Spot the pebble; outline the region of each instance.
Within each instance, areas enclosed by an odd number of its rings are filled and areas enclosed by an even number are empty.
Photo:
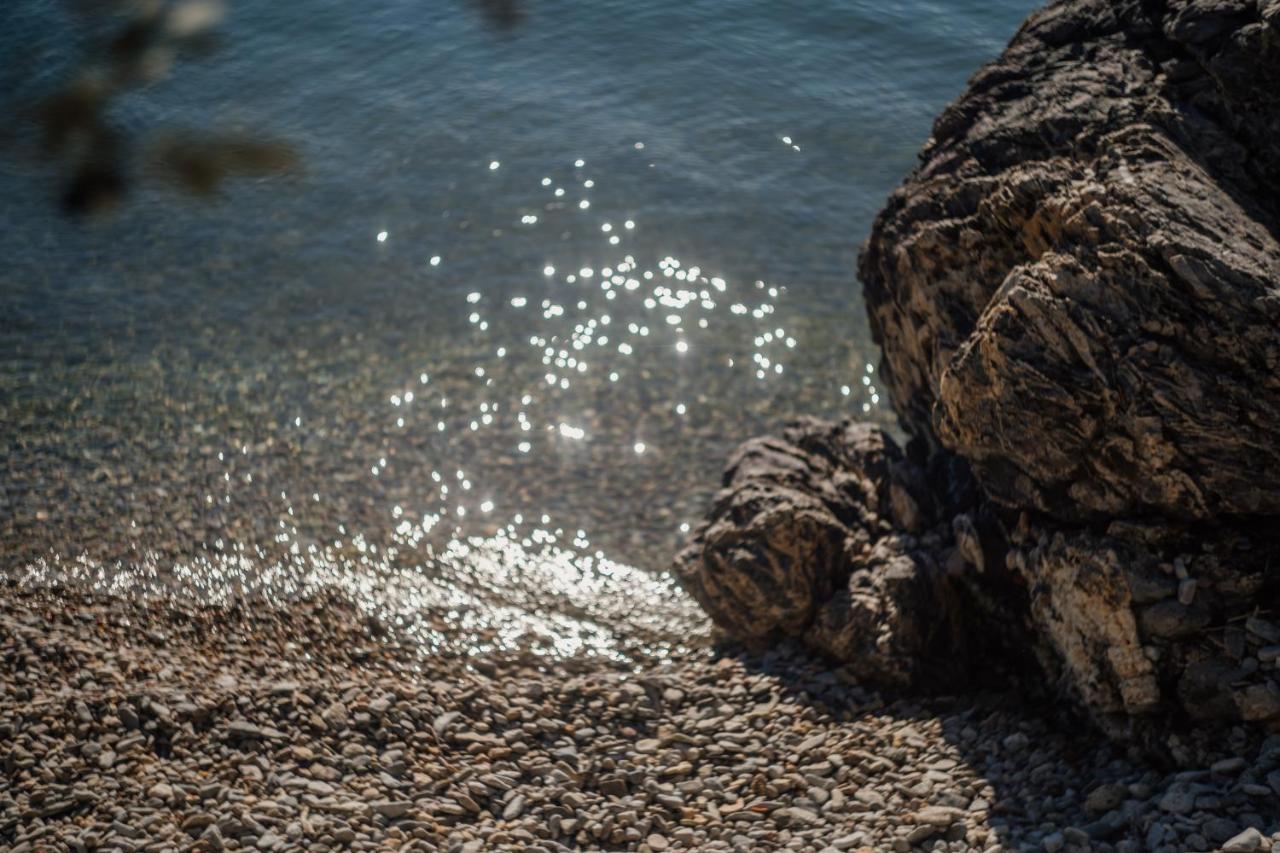
[[[1196,800],[1195,793],[1186,788],[1181,786],[1169,789],[1159,801],[1159,807],[1165,811],[1180,814],[1191,812],[1195,808]]]
[[[1260,637],[1268,644],[1275,645],[1280,644],[1280,627],[1274,623],[1256,616],[1251,616],[1246,619],[1245,627],[1246,631]]]
[[[1222,846],[1223,853],[1252,853],[1263,850],[1265,845],[1268,845],[1268,840],[1257,828],[1250,827],[1225,842]]]
[[[518,818],[524,810],[525,802],[524,796],[517,794],[506,805],[502,811],[502,818],[509,821]]]
[[[1103,814],[1117,808],[1125,799],[1128,793],[1124,786],[1115,784],[1102,784],[1090,791],[1085,800],[1085,811],[1091,814]]]
[[[1004,738],[1002,742],[1006,750],[1013,752],[1018,752],[1026,749],[1030,742],[1029,738],[1023,732],[1016,732]]]
[[[1225,758],[1213,763],[1210,768],[1213,773],[1223,775],[1233,775],[1237,774],[1247,766],[1247,762],[1243,757],[1237,756]]]
[[[1184,605],[1191,605],[1195,598],[1197,582],[1194,578],[1185,578],[1179,582],[1177,598],[1180,603]]]
[[[137,602],[10,590],[0,601],[0,659],[24,664],[0,669],[0,729],[9,739],[0,756],[14,785],[0,791],[0,825],[16,828],[5,844],[16,849],[171,848],[287,850],[400,847],[416,844],[450,853],[492,849],[573,849],[874,851],[1019,849],[1121,851],[1199,849],[1222,842],[1227,850],[1268,850],[1279,825],[1280,739],[1263,752],[1235,734],[1231,752],[1219,751],[1191,769],[1167,773],[1123,757],[1102,737],[1032,713],[949,700],[938,704],[879,696],[833,677],[828,664],[787,648],[761,654],[719,657],[710,651],[675,653],[636,674],[610,660],[584,659],[562,668],[546,659],[496,659],[479,672],[472,657],[428,654],[385,638],[371,645],[361,611],[340,598],[298,602],[266,614],[201,607],[170,615]],[[144,628],[164,632],[166,643],[136,644],[128,639]],[[136,710],[139,725],[126,729],[119,708]]]
[[[903,838],[908,845],[917,845],[934,836],[937,832],[937,827],[926,824],[922,824],[911,829]]]
[[[371,803],[371,808],[377,813],[389,819],[396,819],[408,814],[413,807],[413,802],[402,800],[382,800]]]
[[[958,809],[940,806],[929,806],[915,813],[915,821],[938,827],[948,827],[962,815]]]

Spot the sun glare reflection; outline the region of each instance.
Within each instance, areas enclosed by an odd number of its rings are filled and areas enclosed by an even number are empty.
[[[684,626],[684,640],[698,642],[706,630],[705,619],[668,575],[647,572],[606,559],[600,552],[584,553],[590,542],[582,529],[565,539],[564,531],[523,524],[520,515],[488,537],[455,538],[423,564],[404,559],[443,518],[430,513],[417,521],[405,517],[396,528],[396,547],[380,548],[357,533],[347,540],[299,545],[283,561],[269,562],[262,550],[220,542],[222,553],[170,566],[147,554],[131,566],[99,564],[85,558],[40,560],[28,567],[20,583],[61,583],[117,595],[151,597],[189,596],[207,603],[229,605],[252,598],[280,602],[337,590],[384,623],[404,626],[402,638],[417,645],[422,654],[480,654],[533,653],[564,657],[595,654],[628,663],[640,655],[659,658],[677,647],[671,626]],[[492,501],[483,502],[482,511],[492,511]]]
[[[494,238],[524,241],[518,269],[500,283],[471,274],[466,253],[440,243],[450,262],[420,246],[404,274],[421,278],[420,296],[449,327],[448,350],[406,321],[394,330],[403,347],[388,357],[358,334],[338,370],[310,369],[304,382],[319,404],[253,412],[252,428],[203,433],[193,513],[198,523],[184,529],[175,557],[149,545],[158,517],[129,518],[126,542],[113,560],[74,556],[74,541],[62,554],[28,563],[27,580],[71,579],[122,594],[184,595],[218,603],[254,596],[278,602],[336,587],[379,618],[401,626],[426,651],[623,655],[623,636],[670,648],[705,631],[706,621],[661,569],[702,509],[703,498],[677,486],[696,455],[713,469],[737,440],[715,408],[751,404],[764,413],[773,397],[804,381],[813,335],[789,304],[787,284],[739,276],[666,241],[644,212],[601,194],[599,170],[578,157],[538,171],[495,217]],[[868,413],[881,404],[874,367],[859,360],[840,383],[805,391],[820,409]],[[421,239],[409,224],[383,220],[372,225],[379,259],[392,258]],[[497,183],[520,165],[495,158],[486,162]],[[258,377],[236,389],[249,395]]]

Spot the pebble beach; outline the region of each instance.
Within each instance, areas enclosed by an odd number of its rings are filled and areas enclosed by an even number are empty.
[[[798,651],[682,650],[657,660],[514,658],[499,662],[423,650],[336,594],[279,607],[181,606],[7,584],[0,605],[0,729],[5,741],[0,789],[0,838],[9,850],[569,850],[1136,851],[1279,850],[1280,737],[1252,743],[1242,733],[1214,746],[1222,756],[1201,768],[1169,770],[1129,755],[1047,708],[1025,707],[1012,695],[986,694],[915,699],[872,694]]]
[[[132,134],[245,124],[297,147],[304,174],[238,183],[205,204],[144,183],[109,221],[74,222],[57,212],[57,178],[19,157],[0,160],[0,196],[25,200],[0,230],[0,849],[15,851],[323,850],[530,851],[1060,851],[1280,853],[1280,736],[1190,730],[1163,755],[1134,754],[1008,680],[958,695],[891,695],[862,687],[842,668],[796,648],[746,649],[724,641],[670,573],[671,561],[705,513],[732,448],[799,415],[860,418],[894,430],[855,273],[858,241],[965,77],[998,52],[1033,4],[1020,1],[880,4],[543,3],[499,30],[468,4],[353,6],[340,0],[299,0],[294,4],[233,4],[222,51],[181,68],[110,116]],[[15,101],[34,105],[77,67],[77,18],[50,0],[18,7],[0,40],[36,72],[13,83]]]

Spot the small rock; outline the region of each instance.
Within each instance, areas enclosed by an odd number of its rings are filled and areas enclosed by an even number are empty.
[[[1128,792],[1124,786],[1116,784],[1103,784],[1089,792],[1085,800],[1085,811],[1092,815],[1100,815],[1119,807],[1125,800]]]
[[[333,702],[322,712],[321,717],[325,724],[332,728],[339,729],[347,725],[349,718],[349,713],[345,705],[339,702]]]
[[[1027,735],[1021,732],[1016,732],[1005,737],[1002,742],[1005,749],[1014,752],[1022,751],[1029,745],[1030,741]]]
[[[1088,833],[1081,828],[1072,826],[1065,828],[1062,832],[1063,838],[1067,844],[1078,847],[1087,847],[1090,843],[1091,839]]]
[[[1204,822],[1201,830],[1202,834],[1210,841],[1216,844],[1221,844],[1236,836],[1240,830],[1240,826],[1237,821],[1222,817],[1216,817]]]
[[[1180,601],[1170,600],[1146,606],[1139,611],[1139,623],[1143,634],[1156,637],[1175,639],[1194,635],[1206,627],[1212,620],[1210,612],[1202,606],[1194,605],[1188,606]]]
[[[854,794],[855,799],[859,801],[875,808],[883,808],[886,804],[886,800],[883,794],[874,788],[868,786],[860,789]]]
[[[1234,696],[1241,718],[1247,721],[1255,721],[1266,720],[1280,716],[1280,692],[1274,689],[1274,684],[1250,684],[1240,691],[1236,692]]]
[[[964,814],[958,809],[951,807],[931,805],[919,810],[915,814],[915,822],[942,828],[946,828],[961,819]]]
[[[804,807],[794,806],[780,810],[780,814],[784,814],[792,820],[802,823],[816,823],[819,819],[818,814]]]
[[[1231,757],[1215,762],[1211,767],[1211,771],[1216,774],[1223,775],[1233,775],[1237,774],[1247,766],[1246,760],[1241,757]]]
[[[201,840],[213,850],[218,851],[225,849],[221,831],[216,823],[210,823],[200,835]]]
[[[502,812],[502,819],[510,821],[519,817],[523,811],[525,804],[525,796],[517,794],[507,803]]]
[[[1260,637],[1269,644],[1280,644],[1280,627],[1273,623],[1255,616],[1251,616],[1246,619],[1245,627],[1248,632]]]
[[[627,795],[628,789],[626,782],[622,779],[617,777],[608,777],[600,781],[599,786],[601,791],[608,796],[619,797],[623,797]]]
[[[263,729],[258,726],[243,720],[233,720],[228,724],[227,731],[228,736],[232,738],[249,739],[262,739],[266,737]]]
[[[1191,812],[1195,806],[1195,794],[1184,787],[1175,786],[1169,789],[1159,801],[1159,808],[1165,811],[1180,814]]]
[[[917,845],[931,837],[937,833],[938,828],[928,824],[922,824],[915,827],[905,836],[899,840],[904,840],[908,845],[913,846]]]
[[[1226,841],[1222,846],[1223,853],[1254,853],[1263,849],[1267,839],[1258,829],[1250,827]]]
[[[181,824],[182,829],[193,835],[198,834],[211,824],[214,824],[215,820],[213,816],[206,813],[200,813],[198,812],[185,818]]]
[[[130,730],[137,729],[140,725],[140,720],[131,705],[124,703],[117,707],[116,714],[125,728]]]
[[[412,801],[400,800],[380,800],[370,804],[372,809],[377,813],[389,819],[397,819],[409,813],[413,806]]]

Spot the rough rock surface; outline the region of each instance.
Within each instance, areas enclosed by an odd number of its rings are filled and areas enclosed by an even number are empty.
[[[1280,513],[1280,36],[1280,3],[1239,0],[1152,2],[1057,2],[1028,20],[1003,56],[974,76],[967,93],[939,117],[918,169],[893,196],[878,219],[859,265],[874,329],[883,347],[882,379],[907,427],[965,456],[992,498],[1071,521],[1152,513],[1191,519]]]
[[[782,635],[802,636],[812,646],[850,663],[860,676],[885,683],[910,684],[917,676],[916,669],[963,639],[948,607],[956,598],[930,548],[910,534],[922,530],[928,510],[921,474],[882,430],[867,424],[804,420],[789,427],[782,439],[764,438],[747,442],[733,455],[707,525],[699,531],[681,562],[683,584],[723,628],[742,639],[763,640]]]
[[[909,463],[883,435],[866,426],[800,424],[781,441],[756,440],[736,456],[705,528],[679,562],[683,580],[720,626],[740,638],[792,635],[881,682],[918,684],[939,670],[963,679],[997,654],[1037,675],[1026,684],[1070,697],[1110,734],[1167,750],[1172,732],[1242,721],[1275,730],[1280,718],[1280,141],[1280,1],[1056,2],[1027,20],[1002,57],[975,75],[966,93],[939,118],[918,166],[878,218],[859,264],[874,332],[883,349],[881,378],[912,441]],[[894,493],[909,497],[913,512],[896,512]]]
[[[1208,540],[1167,527],[1113,524],[1106,533],[1043,526],[1021,536],[1016,532],[1005,561],[1028,586],[1031,619],[1039,642],[1035,647],[1043,669],[1109,733],[1162,748],[1163,730],[1151,726],[1152,721],[1221,725],[1239,721],[1275,724],[1280,721],[1280,690],[1273,637],[1280,636],[1280,628],[1270,620],[1277,599],[1270,565],[1280,551],[1275,540],[1255,542],[1239,533],[1219,532]]]

